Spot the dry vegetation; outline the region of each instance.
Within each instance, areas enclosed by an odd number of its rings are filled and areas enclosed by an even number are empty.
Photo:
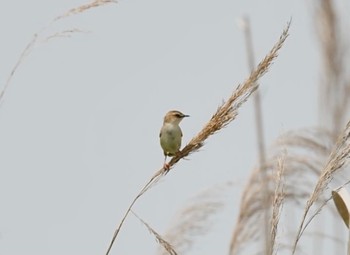
[[[318,254],[314,243],[340,243],[345,246],[345,240],[311,224],[318,214],[329,221],[337,217],[331,204],[329,187],[348,184],[349,179],[343,170],[347,167],[350,151],[350,122],[346,123],[349,117],[350,79],[347,66],[349,66],[346,48],[347,44],[341,34],[341,25],[332,0],[315,1],[315,20],[319,38],[323,62],[322,76],[320,82],[320,113],[323,117],[319,127],[294,130],[284,133],[267,151],[264,142],[263,121],[259,96],[255,97],[258,140],[258,146],[260,154],[257,166],[252,172],[243,190],[237,219],[232,231],[231,241],[227,246],[229,255],[246,254],[303,254],[307,249],[309,254]],[[196,197],[194,201],[183,209],[167,233],[161,235],[131,210],[141,196],[167,174],[167,170],[161,168],[151,178],[131,203],[116,229],[106,253],[109,254],[114,244],[118,246],[117,237],[126,219],[131,213],[143,223],[160,245],[159,254],[183,254],[190,252],[196,236],[204,234],[211,230],[208,226],[212,215],[224,209],[225,203],[221,198],[223,192],[231,192],[227,183],[203,193]],[[278,40],[262,61],[254,68],[253,42],[247,19],[244,23],[251,74],[243,83],[238,85],[230,96],[215,112],[211,118],[198,133],[170,162],[170,170],[174,171],[177,162],[200,149],[208,138],[218,132],[236,118],[239,108],[259,87],[259,79],[268,71],[288,36],[290,21]],[[65,37],[81,31],[77,29],[67,29],[46,37],[45,32],[54,22],[115,1],[104,1],[93,1],[87,4],[70,10],[54,19],[42,30],[35,34],[14,66],[0,95],[1,102],[16,71],[25,58],[39,42],[59,37]],[[290,220],[294,224],[287,224]],[[333,233],[340,233],[337,229]],[[296,216],[291,219],[291,214]],[[283,228],[283,234],[279,233]],[[303,245],[308,246],[304,250]]]
[[[52,39],[63,37],[69,37],[74,34],[82,31],[75,28],[62,31],[57,31],[52,34],[48,35],[46,34],[51,32],[50,28],[51,29],[55,23],[59,22],[59,20],[75,15],[81,14],[91,9],[104,6],[111,3],[118,3],[113,0],[94,0],[89,3],[69,10],[61,15],[58,16],[51,21],[45,26],[36,33],[33,36],[32,40],[30,41],[22,52],[16,63],[12,69],[3,88],[0,93],[0,103],[2,102],[5,95],[11,83],[12,79],[20,65],[21,65],[27,56],[31,54],[33,49],[40,43],[46,42]]]
[[[188,144],[176,155],[169,162],[170,169],[165,169],[163,168],[156,172],[138,194],[131,203],[115,232],[109,246],[106,254],[108,255],[126,219],[137,200],[172,169],[175,164],[192,153],[197,152],[204,144],[205,140],[223,128],[236,118],[238,114],[238,109],[252,94],[259,86],[257,82],[268,70],[273,61],[278,55],[278,51],[280,50],[288,36],[289,26],[290,28],[290,21],[278,40],[269,53],[259,64],[256,69],[252,71],[250,75],[245,82],[239,85],[228,99],[216,111],[209,121],[196,136],[192,138]]]
[[[340,186],[347,185],[349,178],[339,173],[347,166],[350,150],[350,124],[344,123],[348,117],[349,79],[346,67],[346,56],[343,41],[339,41],[341,37],[338,19],[332,1],[323,1],[316,4],[315,19],[319,32],[324,62],[324,70],[325,76],[321,82],[320,89],[320,115],[325,116],[319,127],[309,128],[287,132],[281,136],[267,153],[264,145],[262,115],[259,95],[255,96],[256,116],[259,154],[259,163],[247,183],[242,195],[240,209],[229,247],[229,254],[255,254],[302,253],[311,249],[311,253],[319,254],[321,242],[345,246],[346,241],[337,235],[329,234],[329,230],[310,226],[315,217],[322,213],[323,218],[332,220],[337,217],[333,205],[328,203],[331,199],[329,188],[331,184]],[[207,138],[232,121],[237,114],[237,109],[257,88],[257,82],[261,74],[267,71],[260,72],[261,68],[271,61],[277,51],[282,45],[288,34],[288,27],[283,33],[279,41],[263,61],[254,69],[254,58],[249,23],[245,19],[243,28],[246,36],[248,57],[252,73],[245,83],[239,86],[223,106],[219,108],[212,118],[199,134],[175,157],[170,161],[171,167],[184,157],[199,149]],[[192,241],[182,238],[191,232],[191,226],[195,224],[202,226],[207,225],[201,219],[195,222],[196,217],[190,217],[191,221],[184,224],[180,219],[171,229],[177,229],[164,235],[171,243],[183,253],[189,252],[191,245],[186,246],[188,250],[184,249],[182,245]],[[157,180],[166,174],[166,170],[160,169],[142,191],[141,195]],[[291,219],[290,214],[284,214],[283,207],[286,212],[300,215],[300,219],[296,218]],[[204,203],[195,207],[199,212],[205,208]],[[278,236],[281,224],[284,229],[285,234]],[[304,237],[305,241],[305,249],[298,244]],[[123,220],[117,229],[114,239],[123,224]],[[287,221],[294,221],[292,225],[287,225]],[[249,93],[243,91],[244,87],[248,89]],[[339,179],[332,183],[334,177]],[[325,206],[330,210],[324,211]],[[340,233],[336,228],[335,233]],[[212,213],[218,212],[214,209]],[[191,211],[190,215],[195,213]]]

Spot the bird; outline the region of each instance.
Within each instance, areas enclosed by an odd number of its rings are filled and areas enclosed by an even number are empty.
[[[166,170],[170,170],[170,166],[166,162],[167,156],[171,157],[175,156],[177,152],[179,152],[181,145],[182,135],[182,131],[179,124],[185,117],[189,117],[189,115],[184,114],[176,110],[172,110],[167,113],[164,117],[163,125],[161,128],[159,136],[160,138],[160,144],[163,150],[165,158],[164,159],[164,164],[163,168]]]

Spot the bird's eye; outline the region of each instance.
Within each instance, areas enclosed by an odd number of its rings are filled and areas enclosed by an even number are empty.
[[[181,118],[182,118],[182,115],[180,114],[175,114],[176,117]]]

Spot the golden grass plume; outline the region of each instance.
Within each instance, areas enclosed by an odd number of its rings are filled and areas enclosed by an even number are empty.
[[[255,70],[253,70],[248,78],[244,83],[240,84],[226,102],[221,105],[214,114],[209,121],[197,135],[191,139],[191,140],[178,154],[173,157],[169,163],[170,167],[177,163],[181,159],[198,150],[202,147],[204,143],[209,137],[228,125],[232,121],[235,119],[238,114],[238,110],[243,103],[247,101],[251,94],[257,89],[259,85],[257,82],[269,69],[273,61],[278,55],[278,53],[287,38],[291,22],[288,22],[287,26],[282,33],[278,41],[266,56],[259,64]]]

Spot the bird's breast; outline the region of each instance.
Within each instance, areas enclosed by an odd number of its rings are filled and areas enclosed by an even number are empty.
[[[182,132],[181,131],[180,127],[177,125],[164,125],[163,129],[162,130],[162,135],[168,136],[170,138],[174,138],[172,139],[179,137],[181,137]]]
[[[182,133],[180,127],[177,125],[165,124],[162,128],[161,130],[160,141],[162,147],[166,155],[170,155],[175,153],[180,149]]]

